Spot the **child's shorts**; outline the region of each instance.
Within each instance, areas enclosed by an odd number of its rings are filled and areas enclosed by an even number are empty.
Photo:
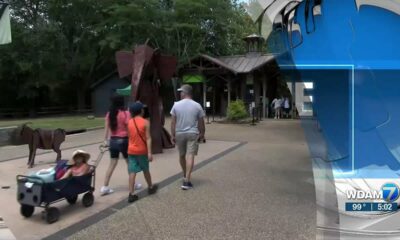
[[[147,155],[129,155],[128,158],[128,172],[131,173],[137,173],[143,171],[148,171],[149,169],[149,161]]]

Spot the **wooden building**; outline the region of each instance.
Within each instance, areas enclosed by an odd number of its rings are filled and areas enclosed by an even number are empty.
[[[262,52],[262,47],[265,43],[264,39],[258,35],[254,34],[243,38],[247,45],[247,53],[242,55],[232,56],[223,56],[215,57],[203,54],[194,58],[179,68],[178,74],[183,83],[190,83],[194,88],[194,98],[201,103],[205,109],[208,101],[210,105],[207,110],[216,114],[225,115],[228,104],[232,101],[239,99],[243,100],[247,104],[249,111],[253,106],[260,110],[259,112],[262,117],[268,117],[268,105],[277,94],[277,88],[279,69],[274,54],[267,54]]]
[[[93,112],[96,117],[101,117],[105,116],[109,109],[111,102],[111,98],[116,95],[116,90],[127,87],[130,83],[128,78],[119,78],[118,74],[117,72],[113,72],[92,84],[90,87],[91,91],[91,104]],[[127,101],[129,98],[127,96]]]

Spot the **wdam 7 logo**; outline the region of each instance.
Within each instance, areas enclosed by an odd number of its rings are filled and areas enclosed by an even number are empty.
[[[383,199],[387,202],[392,202],[396,201],[399,197],[399,188],[396,184],[392,183],[386,183],[381,187],[382,195]]]

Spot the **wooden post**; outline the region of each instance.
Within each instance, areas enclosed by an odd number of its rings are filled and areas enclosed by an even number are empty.
[[[206,104],[207,100],[206,98],[207,88],[207,84],[204,80],[203,85],[203,107],[206,112]]]
[[[292,113],[291,116],[292,114],[292,118],[293,120],[296,116],[295,117],[296,111],[296,107],[297,109],[296,102],[296,81],[292,79],[292,99],[291,106],[292,104],[291,109],[292,107],[291,111]]]
[[[253,83],[254,95],[254,99],[255,97],[254,101],[256,105],[256,106],[254,107],[259,108],[260,104],[260,86],[261,88],[260,78],[256,77],[258,75],[255,75]]]
[[[212,108],[212,122],[214,122],[215,121],[214,116],[215,118],[216,98],[216,89],[217,85],[215,80],[214,80],[212,88],[213,92]]]
[[[247,75],[245,76],[244,77],[240,79],[240,84],[241,94],[240,98],[241,96],[241,100],[245,101],[246,91],[246,87]]]
[[[235,91],[235,100],[241,99],[240,98],[240,82],[237,78],[235,81],[234,87]]]
[[[230,77],[227,81],[228,95],[227,93],[228,97],[228,107],[230,105],[231,101],[231,80]]]
[[[264,118],[268,117],[266,115],[266,109],[267,105],[266,101],[267,85],[267,81],[266,76],[267,75],[263,74],[262,85],[262,98],[263,96],[262,106],[263,110],[262,108],[263,119]]]

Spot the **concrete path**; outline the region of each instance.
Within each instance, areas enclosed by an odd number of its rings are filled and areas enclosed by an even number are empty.
[[[77,223],[83,222],[88,218],[120,202],[126,202],[128,190],[126,164],[122,159],[117,167],[111,180],[111,186],[116,192],[108,196],[100,197],[98,190],[95,193],[95,204],[89,208],[84,208],[79,199],[76,205],[70,207],[66,201],[53,204],[61,210],[61,216],[59,221],[53,224],[49,225],[41,219],[41,213],[42,209],[36,209],[34,215],[28,219],[24,219],[19,213],[19,205],[16,200],[16,183],[15,176],[18,174],[27,174],[29,171],[26,166],[26,157],[14,160],[0,162],[0,187],[10,187],[5,189],[0,189],[0,214],[5,220],[17,239],[26,239],[28,240],[41,239]],[[151,166],[154,182],[161,182],[180,173],[178,161],[178,152],[174,149],[170,149],[161,154],[155,155],[155,161]],[[203,150],[199,156],[199,164],[239,144],[238,142],[228,141],[215,141],[211,140],[201,146]],[[75,137],[77,141],[83,145],[82,149],[92,153],[94,159],[97,157],[99,144],[90,144],[90,142],[101,140],[102,131],[95,131]],[[47,154],[38,155],[36,159],[37,164],[33,170],[37,170],[54,166],[54,153],[45,153]],[[108,155],[105,155],[97,169],[96,182],[97,190],[103,183],[105,174],[109,161]],[[76,148],[73,148],[62,151],[65,157],[70,156]],[[144,184],[145,182],[142,175],[139,175],[138,181]],[[66,142],[66,144],[72,144],[72,142]],[[16,155],[20,154],[17,150]]]
[[[299,121],[265,121],[255,127],[245,125],[237,126],[212,124],[209,129],[207,136],[211,139],[244,142],[248,143],[197,170],[194,174],[193,179],[194,189],[189,191],[183,191],[179,189],[181,181],[177,180],[161,189],[158,194],[146,197],[115,213],[101,221],[73,235],[68,239],[284,239],[315,239],[316,214],[315,197],[311,164],[302,129]]]
[[[19,215],[19,206],[16,200],[16,187],[15,174],[27,173],[24,146],[0,148],[0,153],[5,153],[0,161],[0,186],[10,186],[10,189],[0,189],[0,214],[5,220],[17,239],[63,239],[69,237],[73,239],[234,239],[315,239],[316,214],[315,197],[309,153],[299,121],[286,120],[276,121],[263,121],[256,126],[242,125],[207,124],[207,143],[201,145],[201,150],[196,162],[196,171],[193,177],[194,189],[186,192],[179,189],[181,176],[175,149],[166,150],[164,154],[157,155],[151,169],[155,181],[160,183],[161,188],[158,194],[146,197],[145,191],[140,192],[140,201],[130,205],[126,202],[127,194],[127,176],[125,163],[121,161],[114,174],[111,184],[117,192],[109,196],[101,197],[95,192],[95,204],[89,208],[83,208],[80,202],[74,206],[69,206],[65,201],[55,204],[61,211],[61,219],[50,226],[41,219],[40,209],[36,209],[35,214],[28,220]],[[97,157],[98,145],[103,136],[102,130],[69,136],[64,144],[63,156],[67,158],[78,145]],[[50,167],[53,163],[56,154],[43,152],[37,158],[35,170]],[[106,155],[98,167],[96,182],[98,189],[102,184],[109,159]],[[139,182],[144,183],[143,176],[139,174]]]

